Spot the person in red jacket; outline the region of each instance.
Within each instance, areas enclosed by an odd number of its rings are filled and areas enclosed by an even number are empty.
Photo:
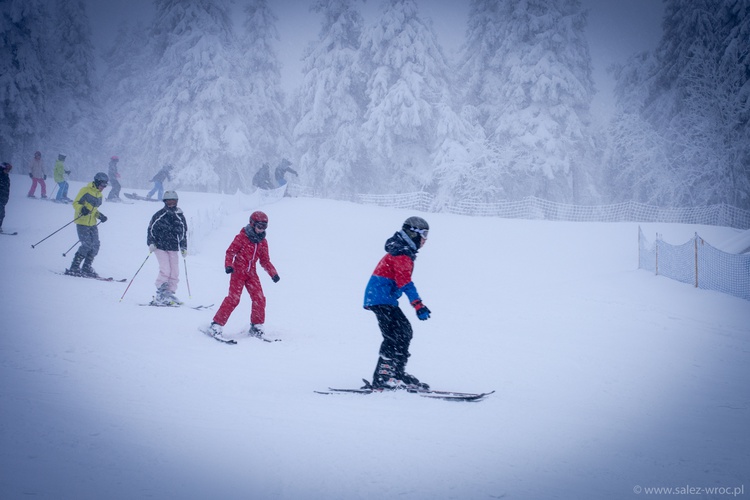
[[[225,257],[225,272],[231,275],[228,294],[223,301],[209,328],[209,334],[219,338],[222,334],[222,328],[227,322],[231,314],[239,303],[243,288],[247,289],[252,301],[250,334],[261,338],[264,334],[263,327],[265,319],[265,310],[266,300],[255,266],[258,261],[275,283],[280,280],[279,276],[269,257],[268,243],[266,239],[266,229],[268,225],[268,217],[264,212],[256,211],[251,214],[248,225],[241,230],[227,249]]]

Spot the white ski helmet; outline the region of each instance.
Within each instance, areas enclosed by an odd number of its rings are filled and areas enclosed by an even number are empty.
[[[178,200],[178,196],[176,192],[172,190],[169,190],[164,192],[162,199],[163,201],[172,200]]]

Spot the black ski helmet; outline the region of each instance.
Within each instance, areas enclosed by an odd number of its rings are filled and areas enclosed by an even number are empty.
[[[406,219],[402,227],[403,230],[415,244],[418,249],[421,245],[421,238],[427,238],[429,229],[429,225],[425,219],[417,216],[413,216]]]
[[[94,176],[94,183],[97,187],[102,184],[108,184],[109,180],[107,173],[99,172]]]

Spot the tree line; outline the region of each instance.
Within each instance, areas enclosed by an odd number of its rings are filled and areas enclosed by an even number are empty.
[[[695,206],[721,202],[750,209],[750,143],[748,135],[750,56],[749,4],[741,0],[666,0],[662,36],[658,46],[610,68],[616,79],[617,112],[606,128],[592,120],[590,105],[595,94],[588,43],[584,35],[587,18],[579,0],[470,0],[463,48],[454,61],[446,57],[429,20],[422,16],[416,0],[381,0],[378,16],[365,23],[359,0],[311,0],[309,9],[320,18],[320,32],[304,51],[301,84],[288,96],[282,91],[276,14],[268,0],[245,0],[234,6],[227,0],[154,0],[154,16],[148,23],[122,26],[111,46],[98,52],[93,45],[89,20],[82,0],[3,0],[0,30],[0,156],[23,165],[37,148],[66,153],[82,179],[103,167],[110,154],[119,154],[126,183],[144,186],[161,164],[174,164],[175,183],[182,189],[226,192],[251,191],[251,177],[263,163],[291,159],[302,183],[319,196],[348,197],[355,193],[394,193],[424,190],[434,196],[435,208],[462,200],[491,202],[533,196],[565,203],[590,204],[629,200],[666,206]]]

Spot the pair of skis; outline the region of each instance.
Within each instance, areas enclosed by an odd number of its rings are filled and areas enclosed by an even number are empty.
[[[123,283],[127,281],[127,278],[120,279],[116,279],[112,277],[92,276],[88,276],[81,274],[75,273],[71,273],[66,270],[65,272],[51,271],[57,274],[67,276],[80,278],[91,279],[102,281]]]
[[[207,310],[212,308],[215,304],[205,305],[198,305],[196,306],[186,305],[183,303],[179,303],[159,304],[154,301],[147,303],[139,303],[138,306],[164,307],[169,308],[176,308],[185,307],[196,310]]]
[[[421,397],[433,399],[439,399],[451,401],[477,402],[482,400],[496,391],[481,393],[474,393],[425,389],[404,389],[403,391],[411,394],[415,394]],[[315,393],[327,395],[354,394],[366,395],[375,393],[390,392],[393,390],[387,390],[374,388],[367,380],[363,379],[365,386],[359,389],[341,388],[329,388],[324,391],[314,391]]]
[[[208,328],[200,328],[200,331],[209,337],[221,343],[232,345],[236,345],[237,341],[235,340],[213,335]],[[252,333],[248,333],[245,335],[249,338],[255,338],[262,341],[268,343],[279,342],[282,340],[277,338],[273,339],[269,339],[262,335],[257,335]]]

